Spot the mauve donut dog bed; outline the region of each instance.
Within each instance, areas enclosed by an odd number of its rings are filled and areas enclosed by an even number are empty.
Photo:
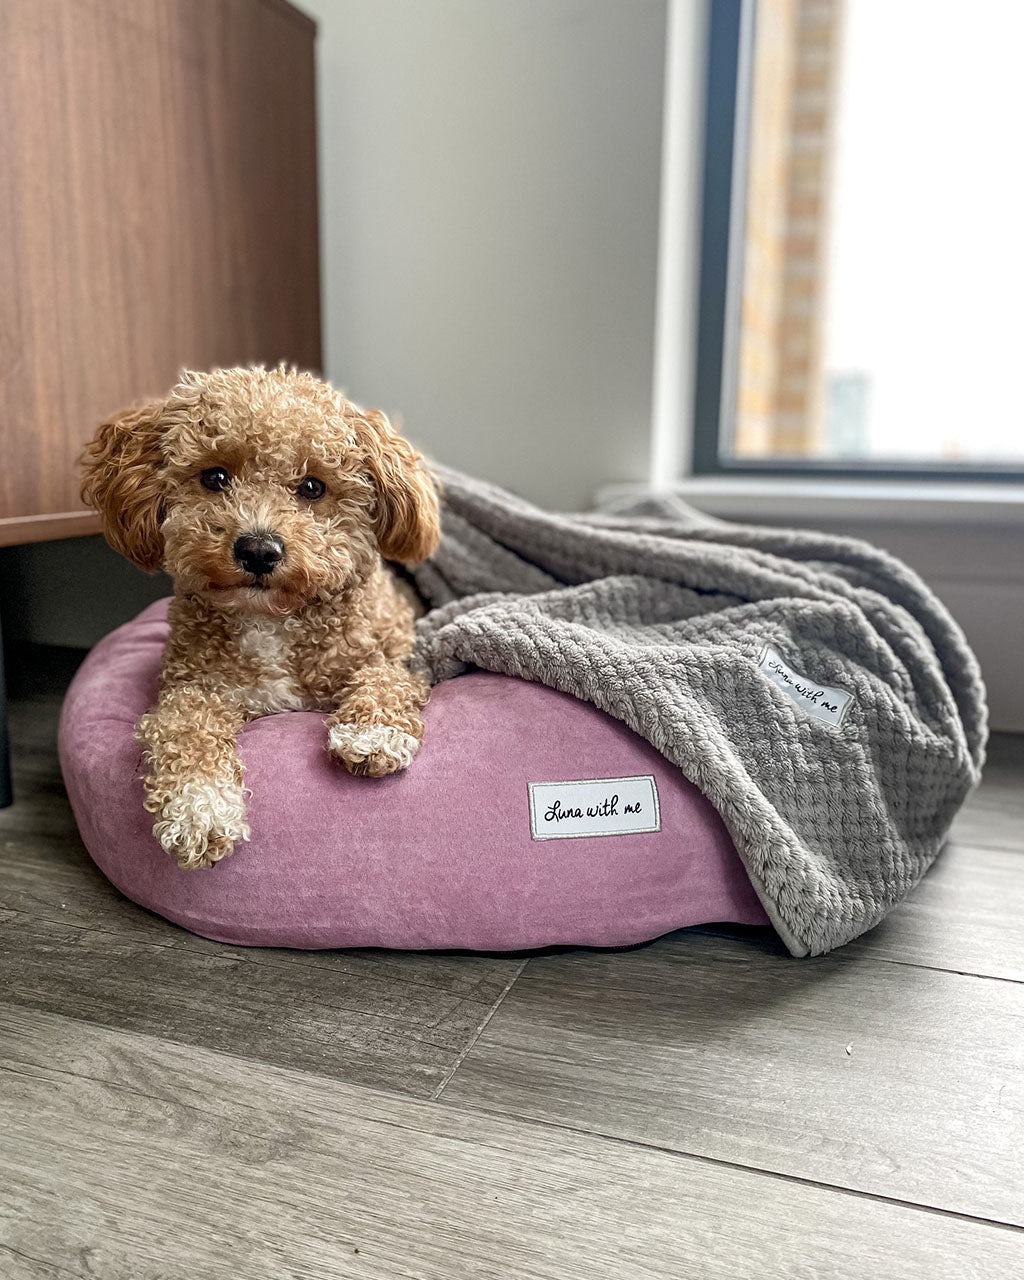
[[[525,950],[555,944],[618,946],[646,941],[677,928],[714,921],[764,925],[768,921],[718,813],[675,767],[623,724],[590,705],[540,685],[480,671],[438,685],[428,706],[426,743],[409,770],[378,781],[351,777],[325,751],[322,716],[307,711],[280,714],[253,721],[241,735],[252,839],[211,870],[182,871],[154,840],[143,800],[134,724],[155,699],[161,655],[168,632],[167,601],[160,601],[104,639],[88,656],[68,691],[61,716],[59,748],[65,783],[85,845],[104,875],[129,899],[198,934],[232,944],[318,948]],[[567,826],[627,828],[624,834],[534,838],[545,831],[545,815],[575,805],[597,809],[596,816],[553,820]],[[653,776],[660,815],[636,820],[661,829],[637,831],[619,810],[639,796],[652,799],[648,778]],[[606,788],[528,791],[530,783],[607,780]],[[609,814],[610,795],[622,795]]]

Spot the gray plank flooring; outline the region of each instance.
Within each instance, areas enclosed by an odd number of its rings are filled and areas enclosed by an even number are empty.
[[[950,847],[902,909],[866,938],[822,960],[792,961],[766,931],[707,928],[679,933],[638,951],[520,957],[252,950],[203,941],[126,902],[97,872],[80,844],[55,764],[54,734],[63,676],[16,687],[12,708],[17,804],[0,813],[0,1277],[9,1278],[337,1277],[708,1277],[997,1276],[1024,1275],[1024,739],[996,738],[983,785],[958,819]]]
[[[627,955],[549,957],[531,962],[441,1097],[454,1105],[475,1106],[954,1211],[1024,1226],[1021,1141],[1024,1106],[1024,985],[842,955],[797,963],[773,953],[753,954],[750,942],[688,935]]]
[[[313,1071],[336,1078],[386,1087],[421,1096],[431,1096],[443,1083],[501,995],[505,986],[482,977],[467,995],[427,981],[379,973],[371,961],[361,970],[310,965],[266,963],[235,955],[167,947],[108,932],[37,920],[16,911],[0,914],[0,966],[19,1003],[38,1010],[67,1011],[104,1025],[140,1031]]]
[[[0,1006],[0,1090],[10,1143],[3,1246],[20,1259],[72,1276],[149,1277],[227,1275],[239,1280],[284,1276],[494,1280],[643,1277],[734,1278],[855,1275],[1010,1276],[1024,1264],[1024,1236],[981,1224],[580,1134],[418,1102],[301,1073],[14,1007]]]

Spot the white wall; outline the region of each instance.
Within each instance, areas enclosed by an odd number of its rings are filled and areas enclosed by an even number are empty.
[[[646,477],[648,462],[665,19],[665,0],[302,0],[300,5],[319,22],[321,217],[326,372],[351,395],[400,416],[407,434],[439,460],[495,480],[545,504],[579,509],[608,480]]]

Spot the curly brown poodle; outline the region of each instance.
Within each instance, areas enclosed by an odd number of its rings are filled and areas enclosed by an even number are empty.
[[[395,432],[382,412],[362,410],[321,379],[283,366],[186,372],[166,398],[120,413],[103,424],[85,452],[83,498],[100,511],[110,545],[145,570],[165,569],[174,579],[170,635],[163,659],[157,704],[140,720],[136,734],[144,746],[146,809],[155,815],[154,835],[183,868],[211,867],[249,837],[237,736],[248,720],[286,710],[317,709],[327,712],[325,747],[354,774],[381,776],[409,766],[423,740],[428,683],[410,670],[415,597],[383,562],[416,563],[430,556],[440,539],[437,488],[419,453]]]

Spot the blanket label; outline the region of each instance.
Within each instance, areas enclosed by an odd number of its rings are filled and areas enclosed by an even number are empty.
[[[533,840],[620,835],[660,831],[660,808],[655,778],[651,775],[637,777],[528,783],[531,832]]]
[[[770,646],[765,646],[759,660],[759,666],[767,677],[785,692],[796,705],[809,715],[833,725],[841,725],[854,696],[843,689],[817,684],[788,665],[778,652]]]

